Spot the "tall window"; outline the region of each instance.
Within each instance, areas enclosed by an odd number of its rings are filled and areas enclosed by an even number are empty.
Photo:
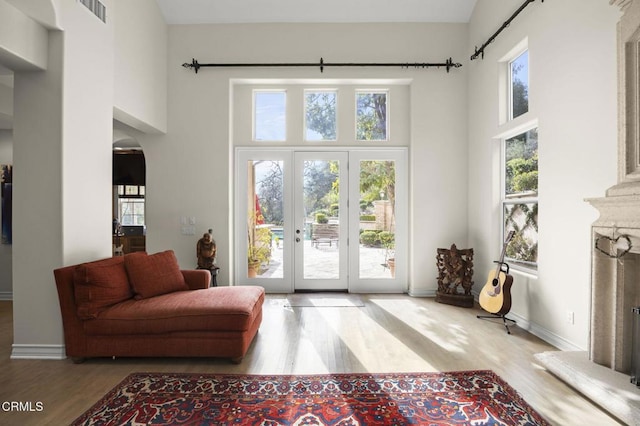
[[[529,60],[528,49],[509,62],[510,118],[514,119],[529,111]]]
[[[286,141],[286,91],[254,91],[254,140],[259,141]]]
[[[516,232],[507,247],[505,258],[512,263],[528,269],[537,269],[538,241],[538,132],[536,127],[525,132],[504,140],[504,179],[503,214],[504,236],[510,231]]]
[[[337,91],[333,90],[324,90],[320,91],[314,90],[305,91],[305,141],[335,141],[337,138],[336,126],[337,128],[336,115]]]
[[[119,221],[121,225],[130,226],[138,226],[145,225],[145,186],[131,185],[118,185],[118,205]]]
[[[388,91],[375,92],[365,91],[358,91],[356,94],[356,139],[359,141],[384,141],[388,140],[387,101],[388,95]]]

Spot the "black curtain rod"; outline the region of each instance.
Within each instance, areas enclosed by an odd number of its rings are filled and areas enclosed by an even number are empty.
[[[452,68],[460,68],[462,64],[453,62],[451,58],[442,63],[337,63],[325,62],[322,57],[319,63],[229,63],[212,63],[200,64],[196,59],[192,59],[192,63],[183,63],[182,66],[188,69],[193,69],[197,75],[200,68],[207,67],[221,67],[219,68],[242,67],[319,67],[321,73],[327,67],[404,67],[408,68],[412,67],[416,68],[445,67],[447,72]]]
[[[530,4],[536,0],[526,0],[520,7],[516,12],[514,12],[508,20],[504,22],[502,26],[478,49],[476,45],[475,49],[475,53],[469,58],[474,61],[478,56],[482,55],[482,59],[484,59],[484,49],[491,43],[492,43],[499,34],[510,25],[510,23]],[[540,1],[544,3],[544,0]]]

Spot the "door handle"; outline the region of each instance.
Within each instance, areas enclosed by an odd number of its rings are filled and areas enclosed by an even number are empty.
[[[298,242],[300,242],[300,238],[296,237],[295,241]]]

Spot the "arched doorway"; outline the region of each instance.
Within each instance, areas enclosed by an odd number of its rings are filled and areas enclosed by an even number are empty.
[[[113,159],[113,195],[112,199],[113,235],[113,254],[117,255],[146,250],[145,188],[146,184],[146,167],[144,153],[135,139],[121,135],[118,131],[114,130]]]

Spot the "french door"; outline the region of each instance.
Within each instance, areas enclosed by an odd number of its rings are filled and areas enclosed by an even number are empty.
[[[298,291],[403,292],[407,289],[407,213],[406,149],[367,150],[347,149],[340,151],[319,150],[267,149],[262,150],[238,148],[236,152],[235,212],[235,281],[239,284],[262,285],[267,291],[288,293]]]
[[[348,246],[349,228],[347,200],[348,190],[348,152],[294,152],[294,159],[294,278],[294,290],[348,290]]]

